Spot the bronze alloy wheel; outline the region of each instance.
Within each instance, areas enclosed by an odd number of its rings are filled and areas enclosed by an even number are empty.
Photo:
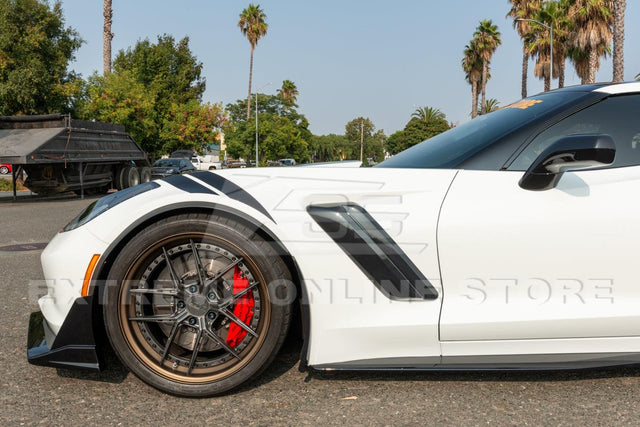
[[[270,294],[275,296],[273,288],[287,283],[289,276],[281,260],[275,253],[269,254],[268,244],[247,232],[241,225],[220,220],[199,218],[195,221],[179,216],[151,226],[133,238],[116,259],[111,276],[117,275],[118,287],[107,287],[107,303],[104,308],[107,330],[114,348],[124,363],[142,379],[163,390],[179,395],[200,396],[220,393],[234,387],[260,371],[270,362],[280,346],[288,328],[289,304],[273,304]]]

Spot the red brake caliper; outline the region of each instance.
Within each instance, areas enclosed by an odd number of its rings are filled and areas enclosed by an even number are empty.
[[[232,313],[239,318],[238,319],[248,325],[250,322],[254,314],[253,309],[255,305],[254,299],[251,290],[237,300]],[[229,328],[226,340],[228,345],[233,348],[239,344],[248,333],[234,322],[230,322]],[[247,278],[243,277],[241,270],[236,266],[234,270],[233,279],[233,294],[240,292],[249,286],[249,282]]]

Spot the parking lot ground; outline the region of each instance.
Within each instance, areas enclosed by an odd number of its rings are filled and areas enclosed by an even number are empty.
[[[239,425],[522,425],[637,425],[640,418],[640,366],[561,372],[298,372],[299,339],[290,339],[273,364],[258,380],[226,396],[204,399],[184,399],[166,395],[151,388],[126,371],[113,355],[108,357],[109,368],[100,374],[31,366],[26,361],[27,324],[30,312],[37,310],[36,301],[29,298],[28,283],[42,278],[39,262],[40,249],[15,252],[0,252],[0,289],[3,295],[0,305],[0,425],[73,425],[82,423],[92,425],[195,425],[212,424]],[[29,243],[35,248],[47,241],[93,199],[64,198],[50,201],[0,202],[0,247]]]

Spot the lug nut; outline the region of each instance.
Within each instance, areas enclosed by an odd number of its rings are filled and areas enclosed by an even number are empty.
[[[197,287],[196,285],[192,285],[190,286],[189,287],[189,292],[194,293],[197,291]]]
[[[216,298],[216,294],[214,292],[210,292],[208,295],[208,299],[213,300],[217,299]]]
[[[214,320],[216,316],[217,315],[213,312],[209,312],[207,315],[207,318],[210,320]]]
[[[185,303],[183,301],[179,301],[177,304],[178,309],[184,309],[185,307]]]
[[[196,318],[194,317],[190,317],[188,321],[189,325],[193,326],[194,325],[196,324]]]

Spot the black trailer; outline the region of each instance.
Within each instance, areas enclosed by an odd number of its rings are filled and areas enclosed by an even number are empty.
[[[11,164],[13,168],[15,189],[15,178],[24,171],[26,175],[25,186],[36,193],[45,195],[69,191],[96,193],[105,192],[111,189],[123,189],[151,179],[151,172],[148,158],[144,152],[125,130],[124,126],[95,122],[75,120],[66,115],[53,114],[34,116],[0,116],[0,164]]]

